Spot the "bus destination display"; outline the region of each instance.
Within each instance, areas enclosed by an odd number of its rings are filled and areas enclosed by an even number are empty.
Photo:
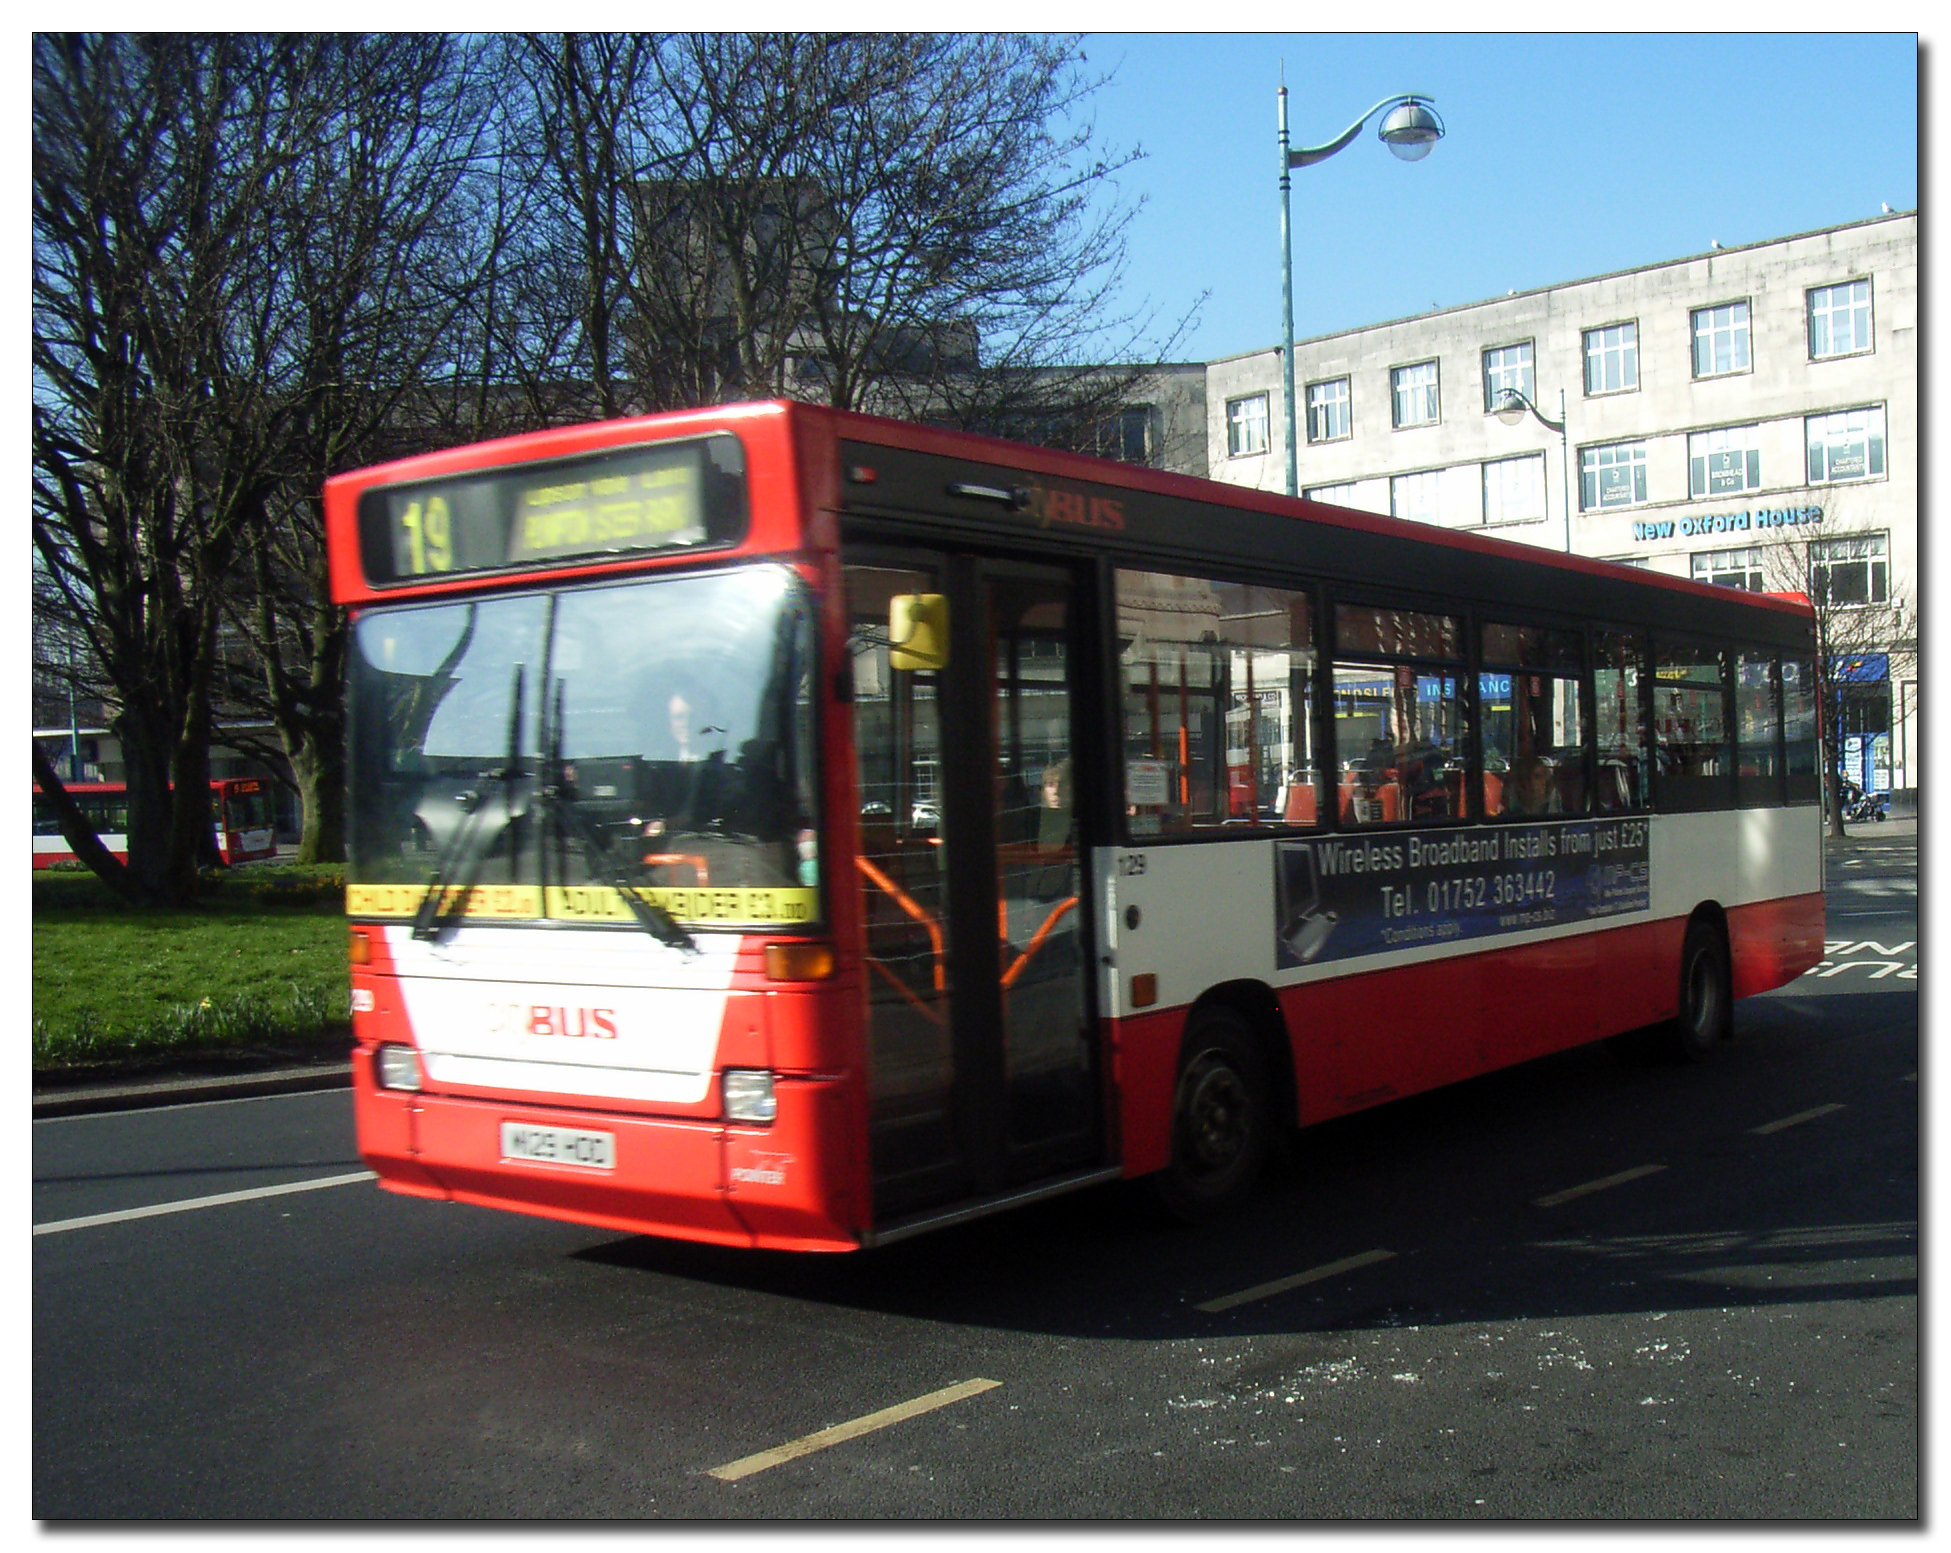
[[[362,557],[369,580],[376,583],[402,582],[722,543],[736,539],[740,528],[742,458],[735,437],[630,448],[541,465],[493,470],[449,480],[374,489],[361,496],[359,514]]]

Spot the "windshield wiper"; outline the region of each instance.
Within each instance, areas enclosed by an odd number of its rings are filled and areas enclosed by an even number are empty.
[[[667,909],[645,897],[628,879],[623,866],[613,858],[609,838],[591,821],[569,790],[561,748],[564,682],[558,678],[545,756],[548,779],[540,791],[545,806],[559,822],[566,822],[583,843],[585,861],[594,870],[599,867],[643,929],[664,944],[693,959],[700,952],[694,939]]]
[[[469,788],[456,795],[453,801],[463,814],[439,856],[414,919],[412,937],[426,942],[437,939],[449,924],[465,913],[466,902],[497,829],[481,825],[486,800],[480,790]],[[501,770],[482,773],[482,781],[499,784],[506,827],[512,827],[519,816],[514,803],[515,784],[528,773],[521,768],[520,735],[524,694],[524,665],[514,666],[506,764]],[[458,867],[465,876],[454,885],[452,902],[447,902],[447,876]]]

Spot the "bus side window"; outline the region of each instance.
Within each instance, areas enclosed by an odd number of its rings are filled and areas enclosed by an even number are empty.
[[[1604,628],[1593,633],[1593,678],[1598,770],[1595,806],[1603,813],[1643,809],[1646,800],[1645,779],[1648,737],[1644,719],[1644,693],[1647,680],[1645,639],[1639,633]]]
[[[1318,822],[1320,765],[1313,743],[1315,665],[1312,600],[1307,591],[1121,569],[1117,577],[1127,820],[1132,837],[1175,834],[1221,826],[1310,825]]]

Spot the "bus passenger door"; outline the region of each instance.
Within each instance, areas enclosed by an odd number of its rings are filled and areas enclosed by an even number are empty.
[[[846,568],[861,848],[856,863],[863,910],[869,1049],[870,1146],[877,1216],[951,1203],[1096,1162],[1100,1146],[1098,1080],[1089,1018],[1083,850],[1075,833],[1072,735],[1077,628],[1071,579],[1063,570],[904,551],[859,554]],[[919,614],[945,626],[939,662],[901,651],[905,622]]]

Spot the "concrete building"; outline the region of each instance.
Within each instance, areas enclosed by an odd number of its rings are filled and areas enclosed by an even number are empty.
[[[1734,586],[1825,592],[1848,642],[1853,770],[1866,787],[1902,792],[1918,786],[1918,391],[1917,218],[1910,212],[1629,270],[1294,343],[1300,490],[1322,500]],[[1210,477],[1270,491],[1285,487],[1280,353],[1271,349],[1209,363],[1206,394]],[[1514,389],[1563,430],[1562,436],[1507,396]]]

